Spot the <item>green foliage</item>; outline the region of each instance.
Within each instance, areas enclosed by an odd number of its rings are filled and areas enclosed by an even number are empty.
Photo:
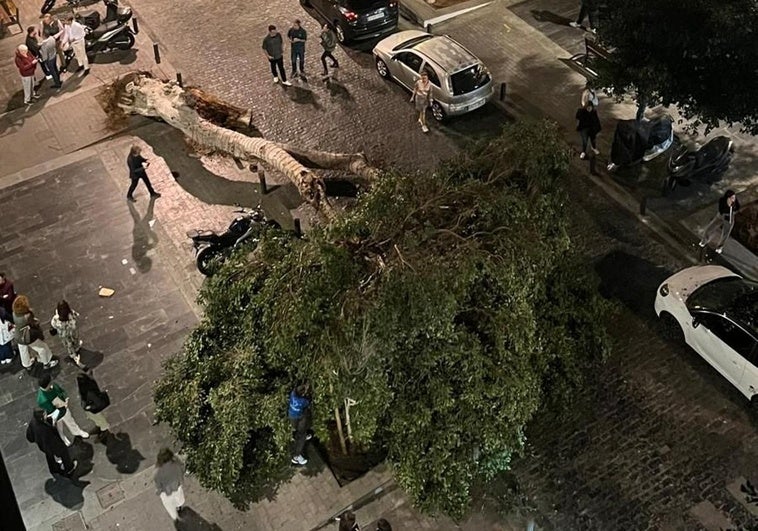
[[[605,65],[601,64],[603,86],[612,87],[616,94],[640,91],[648,96],[651,104],[676,104],[684,116],[711,129],[723,121],[730,125],[737,123],[752,134],[758,133],[758,105],[754,96],[758,89],[758,30],[758,4],[753,0],[687,0],[607,0],[607,6],[601,13],[600,32],[603,42],[613,49],[613,61]]]
[[[183,353],[170,361],[156,391],[157,418],[168,423],[185,446],[189,465],[205,485],[219,490],[241,506],[285,476],[291,433],[285,416],[289,391],[302,380],[314,386],[314,425],[319,436],[326,437],[326,424],[347,397],[358,401],[350,410],[354,447],[383,447],[399,481],[420,507],[461,517],[469,504],[471,487],[505,470],[524,444],[524,427],[546,397],[564,401],[608,349],[603,324],[604,308],[591,275],[571,255],[567,226],[567,207],[562,182],[569,168],[566,147],[551,122],[510,125],[499,138],[477,147],[433,174],[385,175],[344,217],[301,240],[275,232],[267,233],[255,253],[239,252],[202,290],[205,318],[188,340]]]

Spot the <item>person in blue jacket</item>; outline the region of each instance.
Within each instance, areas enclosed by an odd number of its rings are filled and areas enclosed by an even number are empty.
[[[310,431],[311,427],[311,389],[309,384],[300,384],[290,393],[288,412],[288,416],[294,432],[293,436],[295,441],[293,456],[291,462],[296,465],[303,465],[307,464],[307,459],[303,454],[306,441],[312,438]]]

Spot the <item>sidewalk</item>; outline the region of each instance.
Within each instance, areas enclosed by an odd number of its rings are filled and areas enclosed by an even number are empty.
[[[434,26],[433,33],[448,34],[478,55],[493,73],[494,81],[507,83],[506,108],[515,115],[521,117],[549,117],[559,124],[571,145],[578,146],[574,117],[586,79],[565,63],[571,55],[583,50],[584,32],[567,25],[578,16],[579,2],[572,0],[528,0],[524,2],[497,0],[491,4],[469,14]],[[597,166],[602,176],[590,178],[634,214],[638,214],[643,198],[647,206],[647,213],[639,219],[649,226],[663,239],[694,261],[698,253],[693,247],[706,223],[704,212],[712,212],[719,196],[728,188],[751,195],[758,187],[758,143],[754,138],[731,129],[721,129],[711,132],[709,137],[724,134],[734,139],[738,150],[731,168],[720,182],[711,187],[695,183],[690,188],[680,187],[668,198],[660,198],[652,164],[641,171],[642,180],[630,180],[625,176],[607,174],[605,170],[616,120],[633,118],[637,107],[630,101],[617,102],[601,94],[599,112],[604,129],[598,138],[601,153]],[[758,275],[758,258],[739,248],[737,242],[732,242],[722,256],[745,274]],[[676,122],[679,117],[673,109],[648,109],[648,116],[665,113],[671,114]],[[586,169],[586,163],[577,159],[574,163]]]

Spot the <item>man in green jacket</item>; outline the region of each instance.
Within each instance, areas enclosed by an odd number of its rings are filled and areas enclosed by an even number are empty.
[[[57,384],[52,382],[52,377],[48,374],[44,374],[39,380],[39,389],[37,395],[37,405],[44,411],[54,424],[66,446],[71,446],[72,442],[65,435],[63,429],[63,424],[67,427],[69,431],[74,437],[79,436],[84,439],[89,438],[89,433],[80,428],[73,417],[68,407],[69,401],[68,397],[64,389]]]

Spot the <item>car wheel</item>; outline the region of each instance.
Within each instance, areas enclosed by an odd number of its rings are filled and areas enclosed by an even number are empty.
[[[446,119],[446,115],[444,110],[441,105],[437,101],[433,101],[431,105],[431,109],[433,117],[438,121],[441,122]]]
[[[661,331],[664,338],[677,343],[684,343],[684,336],[683,331],[680,325],[672,315],[666,312],[663,312],[660,317],[660,321]]]
[[[342,44],[347,44],[348,40],[342,27],[340,24],[336,24],[335,30],[338,42]]]
[[[750,412],[754,421],[758,423],[758,395],[753,395],[750,400]]]
[[[389,73],[388,67],[386,63],[381,59],[380,58],[376,58],[376,68],[380,76],[384,78],[388,78],[390,74]]]

